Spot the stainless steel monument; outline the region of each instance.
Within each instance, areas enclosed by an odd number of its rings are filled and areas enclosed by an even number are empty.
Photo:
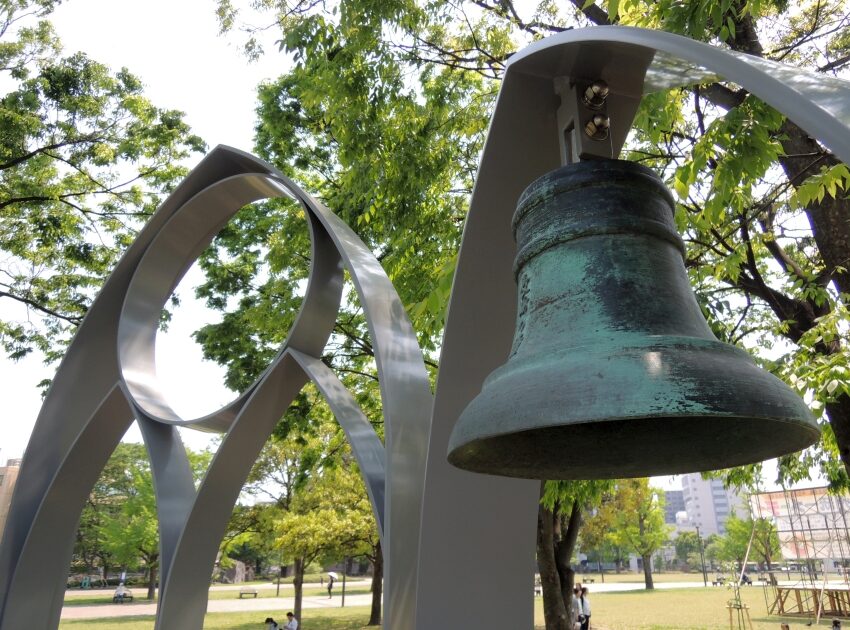
[[[206,608],[208,579],[223,532],[245,478],[275,424],[304,384],[314,381],[347,434],[362,471],[380,529],[386,556],[385,627],[397,630],[451,626],[466,629],[532,627],[535,530],[539,482],[475,474],[452,467],[447,460],[450,435],[460,414],[481,391],[485,378],[509,357],[517,308],[511,216],[521,192],[532,181],[559,166],[592,157],[617,157],[642,94],[720,76],[738,84],[784,113],[846,161],[850,161],[850,83],[807,75],[791,68],[664,33],[616,26],[568,31],[536,43],[510,58],[494,114],[472,199],[453,287],[436,392],[433,397],[415,336],[396,293],[377,261],[344,223],[275,169],[250,155],[225,147],[216,147],[159,208],[108,279],[69,348],[46,399],[26,452],[0,552],[0,630],[58,627],[77,521],[90,489],[130,422],[138,420],[150,455],[159,508],[161,575],[156,628],[201,629]],[[301,313],[276,359],[252,386],[225,408],[202,418],[182,419],[167,405],[158,385],[154,359],[155,330],[160,309],[195,258],[236,211],[247,202],[286,195],[295,198],[305,209],[312,239],[312,270]],[[351,396],[319,358],[333,326],[340,299],[344,269],[351,275],[368,319],[381,385],[386,435],[382,445]],[[222,444],[198,490],[194,487],[177,426],[223,433]],[[796,438],[777,442],[770,452],[753,451],[735,461],[760,459],[806,445],[817,433],[800,410]],[[577,86],[601,85],[607,84],[604,120],[576,105]],[[629,474],[690,471],[688,460],[667,465],[634,465]],[[730,462],[722,453],[691,467],[721,467]]]

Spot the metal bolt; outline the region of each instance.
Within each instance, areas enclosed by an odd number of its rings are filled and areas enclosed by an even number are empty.
[[[610,121],[609,117],[602,114],[597,114],[585,124],[585,134],[590,138],[594,140],[604,140],[608,138],[609,133]]]
[[[609,93],[607,82],[600,80],[595,81],[586,88],[582,96],[583,103],[589,108],[598,110],[604,105]]]

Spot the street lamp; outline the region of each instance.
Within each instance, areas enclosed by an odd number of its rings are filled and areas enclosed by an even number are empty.
[[[698,539],[702,570],[704,581],[704,586],[708,587],[707,586],[707,574],[706,570],[704,552],[703,541],[701,537],[699,526],[695,526]]]

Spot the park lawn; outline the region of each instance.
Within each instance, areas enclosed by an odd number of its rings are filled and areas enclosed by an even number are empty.
[[[602,593],[590,596],[592,607],[592,625],[595,630],[729,630],[729,614],[725,603],[733,597],[731,588],[696,588],[629,592],[619,593]],[[754,630],[777,630],[782,622],[788,623],[792,630],[801,630],[807,627],[809,619],[787,618],[767,615],[763,588],[759,587],[746,587],[741,590],[742,601],[748,605]],[[542,628],[542,602],[538,596],[536,604],[536,628]],[[821,621],[820,626],[830,627],[831,619]],[[736,621],[733,628],[739,628]]]
[[[729,619],[726,603],[732,596],[731,588],[701,588],[591,594],[594,630],[729,630]],[[369,607],[351,607],[343,609],[304,609],[304,619],[306,630],[363,630],[368,619]],[[805,630],[809,619],[782,618],[767,615],[763,589],[759,587],[742,588],[742,600],[749,605],[754,630],[777,630],[781,622],[789,623],[791,630]],[[268,611],[207,614],[204,626],[205,630],[255,630],[266,616],[282,616],[282,611],[275,609]],[[154,616],[135,617],[94,620],[67,620],[60,623],[60,630],[153,630]],[[535,603],[535,630],[543,630],[542,599],[537,597]],[[830,627],[830,619],[820,621],[819,627]]]
[[[342,609],[305,609],[303,617],[306,630],[374,630],[375,627],[366,626],[369,616],[369,607],[358,607]],[[262,621],[268,616],[284,619],[284,614],[278,610],[230,613],[211,613],[205,616],[204,630],[256,630],[263,626]],[[116,628],[123,630],[154,630],[154,616],[139,616],[123,618],[111,618],[95,620],[67,620],[60,623],[59,630],[109,630]]]

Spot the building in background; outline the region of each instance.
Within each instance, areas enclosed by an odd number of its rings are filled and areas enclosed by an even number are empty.
[[[0,538],[4,529],[15,485],[17,480],[21,462],[21,459],[8,459],[5,467],[0,467]]]
[[[665,491],[665,523],[675,525],[677,522],[677,513],[686,511],[684,500],[684,495],[682,490],[673,490],[669,491]]]
[[[707,536],[713,534],[725,534],[725,524],[731,513],[735,513],[739,518],[749,518],[749,508],[745,498],[732,489],[724,489],[722,481],[715,479],[704,480],[699,473],[682,475],[682,491],[684,503],[684,508],[687,513],[689,522],[694,526],[699,527],[702,536]]]

